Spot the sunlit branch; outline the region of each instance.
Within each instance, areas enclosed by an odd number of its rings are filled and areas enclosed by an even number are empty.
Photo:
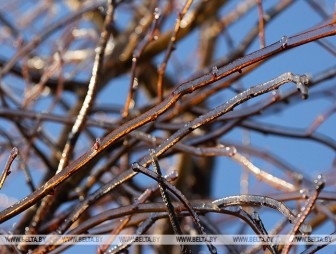
[[[251,161],[241,154],[237,152],[236,154],[235,152],[231,158],[243,166],[248,170],[255,175],[257,179],[259,179],[277,189],[280,189],[284,191],[292,191],[296,189],[296,187],[292,184],[271,174],[264,171],[255,166]]]

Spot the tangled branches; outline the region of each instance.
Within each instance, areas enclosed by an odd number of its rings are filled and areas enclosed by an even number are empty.
[[[8,253],[46,253],[72,247],[63,240],[51,236],[96,235],[103,234],[112,236],[98,246],[98,253],[117,253],[128,249],[145,251],[149,248],[166,253],[192,253],[207,247],[207,252],[253,253],[263,249],[275,253],[287,253],[293,248],[296,235],[314,235],[317,228],[325,229],[325,235],[334,235],[322,226],[334,221],[335,199],[334,155],[336,147],[330,122],[335,111],[334,98],[336,66],[330,64],[336,53],[335,46],[331,42],[336,33],[334,14],[319,2],[312,0],[296,5],[290,0],[267,4],[254,0],[246,0],[232,4],[222,1],[142,1],[56,1],[40,2],[17,0],[3,4],[0,15],[2,34],[0,40],[2,49],[8,49],[0,58],[0,118],[0,143],[3,165],[0,187],[8,201],[0,212],[2,235],[50,236],[43,244],[31,245],[24,241],[0,246]],[[206,239],[199,245],[138,245],[133,241],[115,244],[118,235],[191,235],[196,233]],[[216,245],[208,235],[245,234],[252,232],[259,238],[276,234],[288,234],[289,240],[281,244],[266,242],[260,245],[242,247],[228,244]],[[308,7],[319,21],[309,21],[291,35],[276,35],[282,26],[276,25],[278,15],[284,24],[288,13]],[[300,246],[294,250],[311,253],[330,244],[316,242],[312,247]],[[273,211],[272,216],[282,216],[285,220],[277,225],[263,211]],[[24,174],[29,190],[17,187],[22,181]],[[7,197],[17,197],[14,203]]]

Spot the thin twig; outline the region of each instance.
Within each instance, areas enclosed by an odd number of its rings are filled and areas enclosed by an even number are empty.
[[[174,209],[174,207],[168,194],[166,186],[159,181],[158,182],[158,183],[163,202],[164,202],[167,208],[168,214],[173,230],[176,235],[182,235],[182,231],[176,215]],[[150,154],[152,158],[152,166],[154,170],[154,171],[158,176],[158,177],[162,178],[162,174],[158,159],[155,154],[154,150],[150,149]],[[180,246],[182,253],[191,253],[190,247],[189,249],[187,245],[181,244]]]
[[[163,85],[163,78],[168,62],[173,50],[174,50],[176,46],[175,44],[177,37],[177,35],[181,27],[181,22],[188,10],[193,1],[191,0],[186,0],[186,2],[181,12],[178,13],[178,17],[176,21],[175,27],[169,43],[166,52],[164,59],[158,70],[158,77],[157,86],[159,102],[161,102],[163,98],[164,94],[163,95],[164,90]]]
[[[263,123],[262,126],[259,122],[253,121],[245,121],[239,125],[243,126],[242,127],[259,132],[264,133],[275,135],[295,138],[302,139],[310,139],[314,141],[322,144],[332,149],[332,150],[336,150],[336,141],[332,139],[331,138],[319,133],[308,133],[308,131],[297,128],[293,128],[287,127],[286,128],[280,127],[276,125]]]
[[[284,191],[292,191],[296,190],[296,186],[288,182],[273,175],[262,170],[257,167],[247,158],[241,154],[237,152],[230,157],[234,160],[243,166],[252,173],[259,179],[275,188],[280,189]]]
[[[156,220],[160,218],[165,217],[165,214],[156,213],[151,216],[143,222],[141,224],[137,229],[135,234],[138,235],[140,235],[144,233],[154,224]],[[132,240],[127,243],[119,245],[116,246],[110,249],[107,253],[120,253],[120,251],[124,250],[131,245],[134,240]]]
[[[336,112],[336,105],[334,105],[324,113],[318,116],[307,130],[306,132],[308,135],[312,135],[312,133],[316,131],[324,122]]]
[[[142,45],[141,48],[137,49],[133,55],[132,59],[131,76],[129,89],[126,101],[124,105],[124,110],[122,115],[123,117],[127,117],[129,113],[129,109],[131,101],[133,96],[133,92],[135,88],[138,84],[137,85],[138,80],[136,80],[136,70],[137,64],[141,56],[141,55],[147,46],[148,45],[156,38],[155,32],[156,32],[158,27],[160,15],[160,10],[157,6],[153,14],[153,18],[154,18],[152,30],[150,32],[148,36]]]
[[[257,0],[258,6],[259,25],[259,33],[260,43],[260,47],[263,48],[265,47],[265,42],[264,25],[264,17],[263,13],[262,0]]]
[[[134,210],[137,209],[138,205],[145,202],[150,196],[151,194],[157,190],[157,188],[148,188],[137,198],[133,205],[134,206]],[[132,217],[132,215],[128,215],[130,216],[125,217],[118,226],[114,228],[114,232],[110,232],[112,236],[121,231],[131,219]],[[109,238],[109,242],[104,242],[105,247],[103,246],[102,246],[99,248],[102,253],[105,253],[109,246],[113,241],[114,237]]]
[[[256,211],[253,211],[252,216],[252,218],[256,225],[260,230],[263,234],[263,236],[267,236],[269,235],[259,215]],[[275,245],[271,243],[265,246],[264,245],[264,250],[265,250],[267,246],[271,249],[272,253],[277,254],[277,245]],[[263,237],[260,237],[261,241],[265,241]]]
[[[292,247],[292,243],[296,234],[299,230],[299,229],[304,222],[304,221],[307,217],[312,209],[314,205],[321,190],[323,189],[325,182],[322,175],[319,175],[317,179],[315,181],[316,187],[315,185],[315,190],[313,191],[313,195],[310,196],[300,213],[298,215],[294,225],[289,233],[289,238],[284,247],[282,251],[282,254],[288,254],[291,247]]]
[[[16,147],[12,147],[14,148],[12,149],[10,155],[8,159],[5,167],[1,175],[0,182],[0,191],[8,175],[11,173],[10,168],[15,158],[16,158],[18,154],[18,149]]]
[[[300,253],[303,254],[313,254],[318,252],[318,250],[320,250],[325,247],[335,242],[336,240],[336,234],[334,231],[330,236],[331,241],[329,241],[325,243],[311,245],[306,249],[302,252]]]

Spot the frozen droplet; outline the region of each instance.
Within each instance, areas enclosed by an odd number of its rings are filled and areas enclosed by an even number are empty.
[[[308,99],[309,95],[308,96],[308,92],[306,93],[302,93],[302,99],[304,100]]]
[[[213,66],[212,69],[212,73],[213,77],[217,77],[218,71],[218,70],[217,66]]]
[[[12,151],[11,149],[11,154],[16,156],[18,153],[18,148],[17,147],[13,147]]]
[[[151,139],[152,142],[155,143],[156,143],[157,139],[155,136],[148,135],[148,138]]]
[[[130,100],[129,109],[134,109],[135,105],[135,101],[132,99]]]
[[[155,150],[151,148],[149,149],[148,150],[149,154],[152,156],[156,156]]]
[[[139,85],[138,78],[136,77],[134,77],[133,84],[132,88],[135,89],[137,89]]]
[[[254,220],[260,220],[259,214],[255,211],[253,211],[251,215],[251,216],[253,219]]]
[[[237,152],[236,148],[233,146],[229,146],[225,147],[225,149],[229,156],[234,156]]]
[[[191,126],[190,122],[187,122],[184,126],[185,128],[190,130],[191,131],[192,130],[192,126]]]
[[[304,100],[308,98],[308,90],[307,85],[306,87],[303,83],[299,82],[298,84],[297,82],[297,87],[298,91],[300,91],[302,95],[302,99],[304,99]]]
[[[302,197],[303,199],[307,199],[308,197],[307,189],[300,189],[299,193],[301,193],[299,194],[303,196]]]
[[[99,137],[97,137],[94,145],[94,149],[97,150],[100,148],[101,142],[101,141]]]
[[[314,180],[314,182],[316,186],[316,190],[318,190],[318,191],[322,189],[324,187],[326,180],[324,176],[325,175],[319,174],[321,175],[318,175],[317,179]]]
[[[263,16],[264,21],[269,21],[271,18],[272,17],[268,14],[266,12]]]
[[[309,76],[304,74],[305,75],[301,75],[300,77],[300,81],[304,84],[308,84],[309,82]]]
[[[287,45],[288,41],[288,37],[284,35],[284,37],[283,35],[280,41],[281,45],[282,43],[282,48],[285,48]]]
[[[154,17],[156,20],[160,18],[161,14],[161,12],[160,8],[156,7],[153,14],[154,14]]]

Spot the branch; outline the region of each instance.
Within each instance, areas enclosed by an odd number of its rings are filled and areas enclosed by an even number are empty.
[[[34,192],[27,196],[23,202],[19,202],[8,208],[0,212],[0,223],[5,221],[26,209],[48,194],[53,189],[80,169],[84,165],[94,158],[117,140],[134,130],[155,119],[173,105],[185,94],[189,93],[223,78],[241,69],[264,59],[272,55],[280,52],[324,37],[336,34],[336,24],[329,24],[289,38],[285,48],[280,41],[273,44],[234,61],[230,64],[219,69],[216,77],[210,73],[182,84],[175,89],[166,99],[156,106],[139,116],[123,124],[105,137],[102,141],[99,149],[90,149],[68,166],[61,172],[52,178]],[[130,176],[134,175],[129,171]]]

